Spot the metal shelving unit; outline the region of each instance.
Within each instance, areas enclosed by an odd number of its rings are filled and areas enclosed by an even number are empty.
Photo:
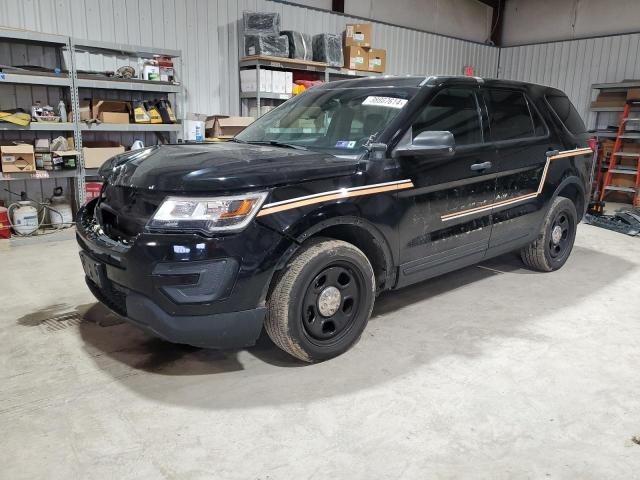
[[[260,85],[260,70],[264,68],[296,71],[315,72],[323,76],[322,80],[328,82],[332,80],[331,76],[346,77],[361,77],[382,76],[382,73],[361,71],[333,67],[326,63],[279,57],[263,56],[256,55],[241,58],[239,64],[239,69],[255,69],[256,75],[256,85]],[[240,92],[241,106],[241,111],[249,111],[248,105],[245,105],[243,101],[248,100],[256,100],[257,107],[259,116],[262,108],[262,100],[266,99],[271,100],[286,100],[292,97],[292,94],[267,92],[254,91],[250,92]]]
[[[7,28],[0,28],[0,41],[8,42],[30,46],[51,47],[55,49],[56,64],[59,66],[51,72],[42,72],[27,70],[20,68],[3,67],[3,72],[0,72],[0,85],[10,85],[56,87],[63,89],[62,98],[67,94],[72,109],[75,104],[73,71],[62,71],[64,51],[71,52],[70,41],[68,36],[53,35]],[[74,136],[80,131],[76,122],[31,122],[27,127],[4,122],[0,122],[0,132],[29,132],[40,133],[73,132]],[[0,172],[0,181],[12,181],[41,180],[62,178],[69,179],[79,179],[79,169],[57,171],[39,170],[32,172]],[[75,197],[76,205],[80,204],[84,191],[80,191],[76,180]]]
[[[71,87],[71,79],[65,75],[49,75],[30,73],[14,73],[4,72],[0,74],[0,81],[4,83],[39,85],[50,86]],[[0,33],[0,39],[2,38]]]
[[[91,124],[81,123],[80,129],[84,132],[179,132],[182,128],[182,124],[111,124],[107,123],[97,124]]]
[[[76,125],[72,122],[33,122],[27,126],[23,126],[7,123],[0,123],[0,131],[37,131],[41,132],[46,131],[73,131]]]
[[[75,170],[65,170],[55,171],[39,170],[35,172],[5,173],[0,172],[0,181],[37,180],[43,180],[57,178],[72,178],[77,176],[77,171]]]
[[[78,78],[77,83],[78,88],[108,89],[117,90],[124,90],[146,92],[179,93],[183,90],[180,85],[164,82],[153,82],[141,80],[100,79],[90,78]]]
[[[173,58],[176,72],[181,72],[181,52],[176,50],[151,48],[142,46],[78,39],[65,36],[44,34],[36,32],[0,28],[0,41],[16,42],[22,44],[56,47],[59,66],[66,64],[68,72],[56,70],[55,74],[35,72],[19,69],[4,68],[4,72],[0,72],[0,85],[7,84],[68,88],[69,107],[73,113],[73,121],[60,123],[32,122],[27,127],[8,123],[0,123],[0,132],[73,132],[75,148],[79,153],[77,169],[56,171],[39,170],[35,172],[23,173],[0,173],[0,181],[33,180],[42,180],[60,178],[75,179],[75,197],[76,205],[81,205],[85,199],[85,176],[97,174],[97,169],[85,169],[82,155],[83,133],[115,132],[126,133],[133,132],[154,133],[164,140],[167,133],[175,141],[182,130],[182,124],[88,124],[80,120],[79,109],[80,102],[79,89],[89,89],[128,92],[144,94],[155,93],[174,96],[172,102],[176,116],[180,117],[183,100],[183,87],[176,83],[148,81],[133,79],[102,78],[91,74],[78,74],[78,53],[87,53],[91,55],[128,56],[132,58],[152,58],[159,55]]]
[[[74,87],[78,101],[78,107],[80,98],[79,89],[94,90],[106,90],[135,93],[157,93],[174,96],[172,103],[177,115],[182,108],[183,88],[180,84],[175,83],[134,79],[103,78],[90,74],[78,72],[78,55],[82,53],[99,56],[104,55],[112,56],[116,55],[138,59],[159,56],[171,57],[174,61],[174,67],[177,72],[181,72],[180,63],[181,52],[176,50],[154,48],[135,45],[70,38],[74,73]],[[163,134],[169,134],[173,141],[177,140],[178,133],[182,131],[182,124],[138,124],[86,123],[77,118],[78,132],[76,143],[76,149],[82,153],[83,134],[107,132],[120,133],[154,133],[164,140]],[[79,181],[84,202],[85,181],[86,177],[97,176],[97,169],[86,169],[82,157],[79,166],[80,170]]]

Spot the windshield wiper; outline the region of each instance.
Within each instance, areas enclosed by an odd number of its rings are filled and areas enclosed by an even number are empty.
[[[289,148],[300,150],[308,150],[308,148],[298,145],[286,143],[275,141],[247,141],[242,143],[257,145],[268,145],[280,147]]]

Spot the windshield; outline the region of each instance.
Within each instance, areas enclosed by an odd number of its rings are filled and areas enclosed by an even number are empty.
[[[418,90],[413,88],[348,88],[338,89],[312,88],[261,117],[235,137],[237,141],[252,143],[280,143],[333,153],[340,155],[358,155],[367,143],[376,141],[383,130],[398,114],[408,101]]]

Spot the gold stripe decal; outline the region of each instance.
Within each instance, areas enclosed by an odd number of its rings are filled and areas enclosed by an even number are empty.
[[[559,152],[558,154],[548,157],[545,164],[540,182],[537,191],[535,192],[485,205],[448,214],[441,216],[441,221],[446,221],[489,210],[493,208],[506,206],[527,200],[535,198],[541,194],[543,189],[550,163],[554,160],[581,155],[590,154],[594,152],[589,148],[580,148]]]
[[[263,206],[257,216],[262,216],[292,209],[329,201],[373,194],[410,188],[414,186],[412,180],[400,180],[402,181],[389,182],[342,189],[320,193],[302,197],[298,197],[283,201],[270,203]]]

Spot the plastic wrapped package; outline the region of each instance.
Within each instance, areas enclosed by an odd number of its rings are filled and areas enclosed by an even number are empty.
[[[289,57],[291,58],[307,60],[313,60],[313,55],[312,40],[311,35],[295,31],[290,30],[288,31],[280,31],[281,35],[286,35],[289,42]]]
[[[244,39],[246,55],[261,55],[281,57],[289,57],[289,41],[287,36],[269,35],[245,35]]]
[[[280,17],[279,13],[259,12],[253,12],[245,11],[243,14],[243,33],[246,35],[279,35],[280,27]]]
[[[341,36],[333,34],[324,33],[324,34],[313,35],[313,60],[316,61],[327,63],[332,66],[342,67],[344,64]]]

